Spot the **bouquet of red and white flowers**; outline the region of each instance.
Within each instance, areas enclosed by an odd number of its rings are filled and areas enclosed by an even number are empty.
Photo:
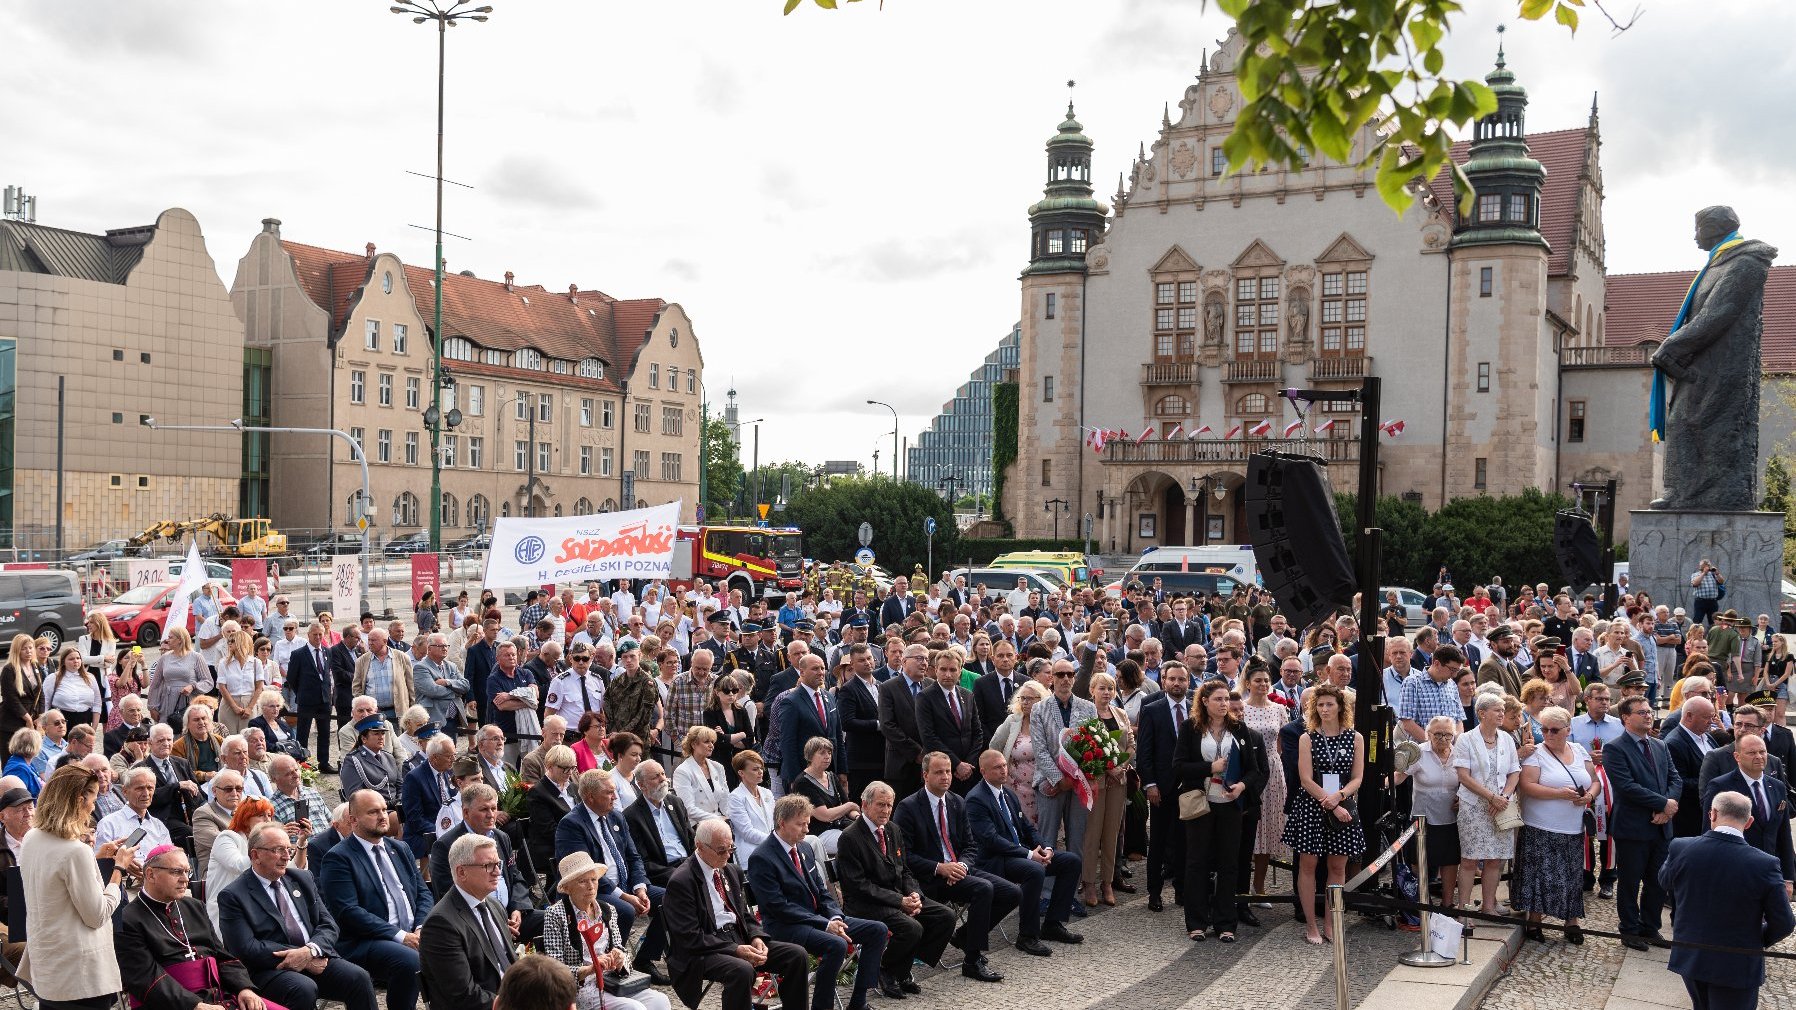
[[[1130,759],[1130,753],[1123,744],[1125,732],[1107,728],[1100,719],[1093,718],[1063,731],[1061,735],[1061,752],[1056,755],[1056,765],[1073,785],[1076,796],[1088,810],[1093,805],[1090,780],[1100,780],[1109,772],[1125,764]]]

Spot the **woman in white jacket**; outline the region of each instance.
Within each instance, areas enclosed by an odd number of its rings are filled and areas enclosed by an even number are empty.
[[[746,870],[749,857],[772,831],[774,800],[773,792],[764,786],[765,764],[759,753],[751,749],[737,752],[732,762],[741,782],[729,795],[728,816],[736,841],[735,852],[739,866]]]
[[[696,725],[689,728],[681,744],[681,750],[685,758],[675,769],[673,775],[674,789],[685,803],[695,828],[698,821],[710,817],[727,816],[729,800],[728,782],[722,764],[710,758],[717,743],[717,732],[708,726]]]

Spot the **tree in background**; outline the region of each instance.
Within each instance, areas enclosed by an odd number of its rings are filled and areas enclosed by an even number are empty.
[[[1781,513],[1785,516],[1784,565],[1786,570],[1796,566],[1796,496],[1792,495],[1791,475],[1782,455],[1772,454],[1767,461],[1763,485],[1764,497],[1760,507],[1765,511]]]
[[[873,544],[878,564],[895,575],[909,575],[915,565],[926,563],[927,547],[923,518],[932,516],[937,521],[933,552],[937,570],[945,567],[958,550],[959,536],[950,504],[929,488],[885,478],[836,477],[826,484],[819,482],[795,493],[785,514],[785,522],[803,529],[806,555],[824,562],[850,561],[860,545],[857,536],[860,523],[867,522],[874,528]]]
[[[740,461],[740,444],[732,438],[728,426],[721,417],[713,415],[707,421],[701,434],[701,452],[706,479],[705,509],[708,516],[720,518],[731,514],[741,489],[745,470]]]
[[[1571,499],[1530,489],[1517,496],[1475,496],[1455,499],[1431,514],[1418,504],[1387,496],[1378,501],[1377,520],[1383,532],[1380,584],[1429,591],[1442,564],[1463,581],[1462,592],[1499,574],[1508,586],[1545,581],[1556,586],[1562,579],[1552,543],[1555,512],[1572,507]],[[1335,504],[1351,559],[1357,542],[1355,495],[1337,493]]]

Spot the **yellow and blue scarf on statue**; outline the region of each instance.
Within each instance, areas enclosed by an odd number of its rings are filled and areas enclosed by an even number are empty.
[[[1710,266],[1721,253],[1745,242],[1735,231],[1728,234],[1711,251],[1703,267],[1697,274],[1683,300],[1669,332],[1674,333],[1688,321],[1695,294]],[[1652,442],[1656,444],[1663,441],[1666,422],[1667,396],[1666,376],[1663,372],[1655,368],[1649,402],[1649,429]]]

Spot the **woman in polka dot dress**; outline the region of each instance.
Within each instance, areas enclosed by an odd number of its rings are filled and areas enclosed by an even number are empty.
[[[1301,791],[1293,800],[1282,839],[1298,856],[1297,884],[1299,901],[1306,918],[1306,940],[1313,945],[1329,941],[1327,933],[1319,931],[1315,913],[1315,868],[1318,857],[1326,857],[1328,884],[1344,883],[1348,858],[1364,853],[1365,839],[1351,800],[1361,787],[1364,769],[1364,738],[1352,729],[1352,713],[1340,688],[1323,683],[1306,691],[1303,700],[1306,734],[1299,740],[1298,781]]]

